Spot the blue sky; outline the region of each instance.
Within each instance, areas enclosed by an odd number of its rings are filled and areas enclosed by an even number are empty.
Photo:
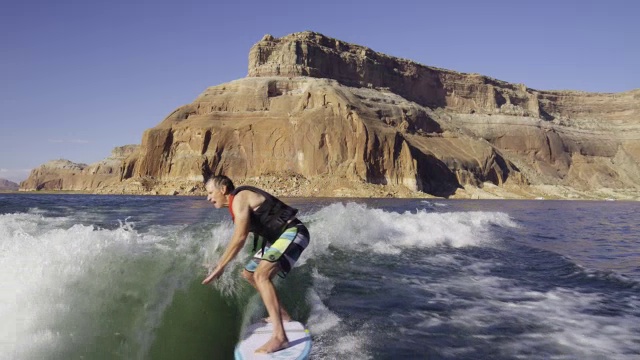
[[[640,88],[640,45],[639,26],[640,2],[612,0],[606,1],[401,1],[240,1],[120,1],[67,0],[58,1],[2,0],[0,27],[0,177],[15,181],[25,180],[30,170],[50,160],[64,158],[75,162],[92,163],[107,157],[115,146],[140,143],[143,131],[156,125],[176,107],[192,102],[205,88],[247,76],[248,50],[267,33],[278,37],[295,32],[310,30],[394,56],[410,59],[423,64],[468,73],[477,73],[542,90],[568,89],[595,92],[617,92]]]

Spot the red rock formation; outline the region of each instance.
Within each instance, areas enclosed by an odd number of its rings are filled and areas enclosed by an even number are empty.
[[[112,166],[115,182],[84,180],[84,189],[119,192],[154,191],[162,193],[193,192],[195,185],[208,175],[223,173],[236,179],[248,181],[270,175],[285,174],[312,182],[316,179],[338,178],[346,181],[335,186],[356,188],[362,184],[379,184],[449,196],[462,186],[482,187],[485,182],[500,186],[563,185],[586,190],[600,188],[640,189],[640,90],[614,94],[596,94],[568,91],[541,91],[475,74],[467,74],[421,65],[411,61],[392,57],[315,33],[304,31],[277,39],[267,35],[251,49],[249,57],[249,77],[208,88],[190,104],[180,107],[155,127],[144,132],[140,149],[130,153],[118,166]],[[52,181],[35,172],[22,188],[38,188]],[[55,186],[67,189],[70,185],[64,182]]]

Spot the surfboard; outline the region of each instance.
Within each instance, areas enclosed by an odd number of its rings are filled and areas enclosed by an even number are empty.
[[[299,322],[293,321],[283,323],[290,347],[270,354],[255,354],[255,350],[267,342],[271,337],[274,325],[264,322],[253,324],[247,327],[235,349],[235,360],[268,359],[293,360],[303,360],[308,359],[311,348],[311,337],[309,331],[304,325]]]

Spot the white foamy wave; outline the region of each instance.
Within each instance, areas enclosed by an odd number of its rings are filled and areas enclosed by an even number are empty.
[[[571,289],[557,287],[547,291],[538,291],[520,287],[515,280],[489,275],[494,264],[480,262],[464,267],[464,277],[446,278],[446,282],[425,283],[421,278],[412,279],[408,278],[403,279],[406,285],[435,293],[433,302],[445,303],[454,310],[444,318],[429,312],[413,311],[411,317],[423,320],[419,327],[426,332],[439,332],[443,325],[456,328],[460,332],[480,333],[483,339],[497,343],[505,337],[513,338],[500,346],[502,357],[515,358],[530,353],[531,349],[546,349],[549,353],[572,354],[570,358],[605,358],[628,359],[629,355],[640,353],[640,346],[637,341],[640,330],[640,298],[631,298],[627,305],[632,311],[624,316],[613,316],[607,312],[607,301],[603,294],[582,292]],[[453,357],[463,355],[460,348],[441,348],[442,353]],[[487,329],[496,329],[514,327],[513,333],[484,334]],[[469,347],[467,355],[472,354],[474,349]],[[392,314],[391,316],[408,316]]]
[[[312,350],[312,357],[322,359],[368,359],[372,358],[367,352],[368,345],[368,340],[371,336],[372,330],[360,329],[356,331],[350,331],[342,323],[342,319],[337,315],[325,306],[319,294],[311,288],[307,294],[307,301],[311,306],[311,312],[307,323],[310,330],[313,335],[315,344]],[[322,288],[327,286],[327,279],[315,273],[314,278],[320,282],[319,287]]]
[[[246,281],[239,275],[246,264],[252,255],[248,250],[252,246],[253,238],[249,236],[244,247],[238,254],[227,266],[222,276],[211,283],[212,286],[218,290],[225,296],[237,296],[239,291]],[[223,221],[220,225],[214,228],[211,233],[211,239],[205,243],[203,250],[204,266],[208,273],[217,265],[225,250],[233,234],[233,224],[228,221]]]
[[[318,296],[319,300],[324,300],[328,299],[331,295],[331,291],[334,286],[334,282],[330,278],[319,273],[318,269],[313,269],[312,271],[313,283],[313,287],[315,292]]]
[[[455,247],[474,246],[493,241],[494,237],[491,231],[491,226],[506,227],[517,227],[507,214],[496,212],[454,212],[442,213],[422,210],[400,213],[368,208],[364,205],[352,203],[337,203],[325,207],[304,219],[309,225],[311,234],[310,255],[324,253],[330,245],[342,248],[348,248],[356,250],[369,250],[379,253],[398,254],[403,248],[418,247],[431,247],[445,244]]]
[[[0,316],[3,320],[0,326],[0,358],[15,359],[42,358],[44,354],[64,353],[64,347],[90,336],[85,330],[92,327],[88,324],[84,327],[78,322],[71,324],[71,319],[82,320],[84,310],[90,312],[104,306],[112,282],[121,277],[118,266],[129,257],[131,245],[140,241],[154,241],[148,237],[135,232],[130,225],[123,224],[120,228],[113,230],[98,229],[93,226],[76,225],[68,226],[72,221],[67,218],[47,218],[37,214],[0,214],[0,283],[2,287],[0,294]]]
[[[34,234],[38,234],[51,228],[65,224],[68,220],[62,217],[54,218],[44,218],[40,212],[35,211],[32,213],[5,214],[0,214],[0,240],[24,237],[29,237]],[[1,243],[0,246],[5,247]]]
[[[310,315],[307,321],[308,326],[314,339],[314,344],[311,355],[315,358],[328,360],[333,359],[370,359],[373,357],[368,353],[369,341],[374,331],[366,326],[355,331],[349,328],[338,315],[329,309],[324,303],[331,295],[331,291],[334,285],[332,279],[320,274],[315,268],[313,271],[313,288],[309,289],[306,296],[306,301],[311,307]]]
[[[331,311],[324,305],[323,300],[329,297],[333,284],[329,278],[319,274],[317,270],[313,270],[314,287],[307,292],[307,301],[311,306],[311,311],[308,323],[313,333],[318,335],[329,331],[339,325],[341,320],[336,314]]]

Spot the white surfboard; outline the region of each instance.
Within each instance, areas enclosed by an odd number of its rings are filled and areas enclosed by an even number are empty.
[[[295,360],[303,360],[308,359],[311,348],[311,337],[309,332],[303,324],[295,321],[283,322],[289,343],[289,347],[285,349],[269,354],[255,354],[255,350],[266,343],[271,337],[273,330],[273,324],[263,322],[254,324],[247,327],[235,349],[235,360],[266,359]]]

